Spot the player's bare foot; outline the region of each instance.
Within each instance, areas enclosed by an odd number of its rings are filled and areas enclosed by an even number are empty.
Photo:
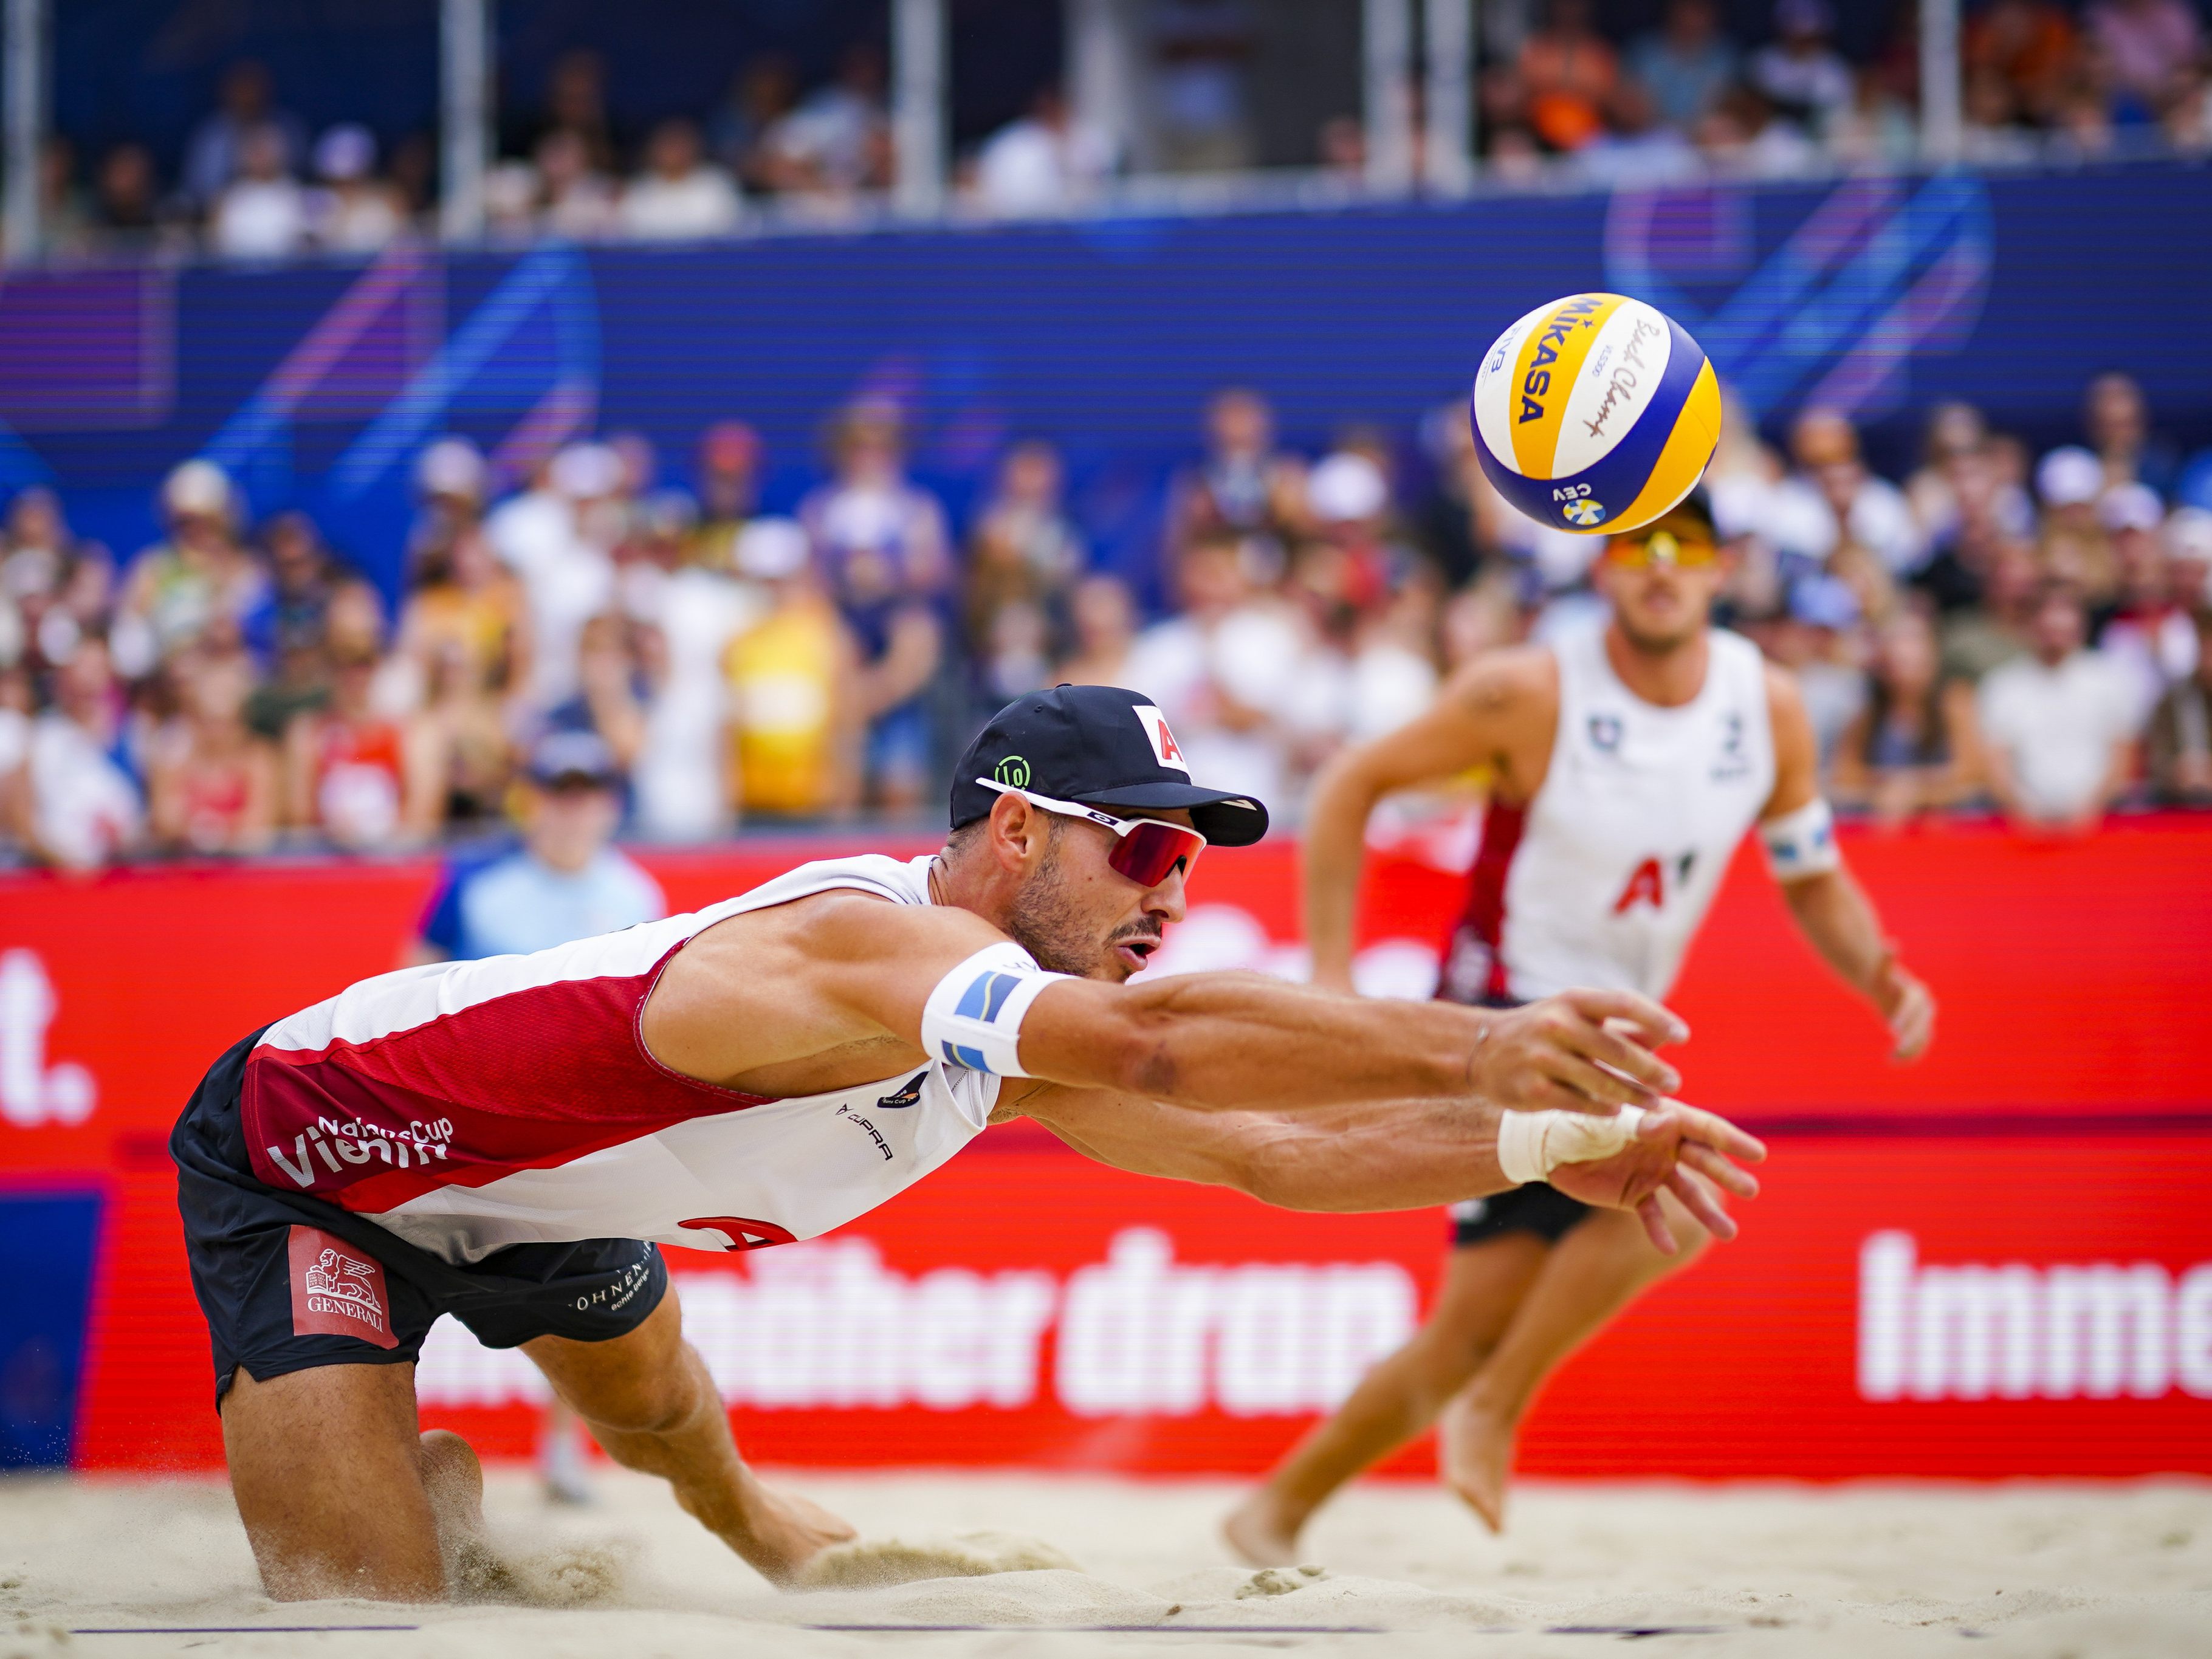
[[[1493,1534],[1504,1531],[1504,1510],[1516,1435],[1518,1415],[1487,1407],[1470,1394],[1462,1394],[1449,1403],[1437,1422],[1439,1474],[1445,1486],[1468,1504]]]
[[[854,1540],[858,1534],[850,1524],[808,1498],[755,1485],[749,1494],[744,1535],[727,1538],[734,1550],[779,1589],[791,1587],[808,1562],[826,1548]]]
[[[1222,1533],[1232,1553],[1243,1561],[1256,1567],[1289,1565],[1296,1563],[1298,1526],[1289,1520],[1279,1502],[1270,1492],[1262,1487],[1231,1512],[1223,1522]]]
[[[483,1504],[483,1480],[480,1462],[471,1446],[457,1434],[438,1429],[421,1434],[421,1470],[436,1526],[441,1556],[445,1563],[449,1594],[462,1599],[505,1599],[514,1593],[508,1572],[486,1543]]]

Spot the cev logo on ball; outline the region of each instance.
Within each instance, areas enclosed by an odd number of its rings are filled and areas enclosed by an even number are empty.
[[[1575,526],[1586,528],[1596,526],[1607,517],[1607,509],[1601,502],[1583,497],[1567,502],[1561,508],[1564,518]]]

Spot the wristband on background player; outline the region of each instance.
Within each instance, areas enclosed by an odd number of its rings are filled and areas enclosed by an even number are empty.
[[[1789,883],[1832,872],[1841,867],[1840,853],[1834,836],[1832,810],[1825,799],[1817,796],[1803,806],[1759,824],[1759,829],[1771,874],[1778,882]]]

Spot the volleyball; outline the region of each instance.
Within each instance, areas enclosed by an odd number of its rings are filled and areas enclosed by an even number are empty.
[[[1723,405],[1714,371],[1693,338],[1670,318],[1646,302],[1613,294],[1584,293],[1561,299],[1528,313],[1505,331],[1486,355],[1474,382],[1470,413],[1480,464],[1492,483],[1515,508],[1540,523],[1577,534],[1615,534],[1651,523],[1680,502],[1696,484],[1716,451]]]

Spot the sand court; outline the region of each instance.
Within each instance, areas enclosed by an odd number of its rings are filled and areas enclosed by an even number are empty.
[[[853,1518],[894,1570],[973,1574],[778,1595],[675,1508],[659,1483],[614,1471],[599,1472],[601,1502],[572,1511],[545,1508],[519,1471],[493,1470],[487,1507],[507,1600],[460,1606],[398,1607],[350,1600],[275,1605],[259,1594],[242,1530],[216,1482],[19,1478],[0,1484],[0,1656],[208,1654],[546,1659],[621,1653],[672,1656],[1249,1653],[1257,1643],[1282,1651],[1401,1656],[1577,1654],[1613,1650],[1631,1638],[1661,1651],[1728,1656],[1965,1653],[2060,1659],[2060,1656],[2203,1654],[2212,1626],[2212,1486],[2198,1483],[1697,1486],[1531,1483],[1520,1489],[1503,1540],[1480,1533],[1449,1498],[1419,1484],[1367,1483],[1324,1512],[1310,1534],[1312,1568],[1254,1571],[1231,1565],[1212,1530],[1235,1493],[1229,1483],[918,1473],[784,1478]]]

